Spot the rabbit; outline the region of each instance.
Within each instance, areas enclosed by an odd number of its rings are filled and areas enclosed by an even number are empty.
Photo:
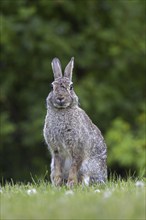
[[[51,172],[50,176],[52,184],[56,186],[60,186],[65,183],[69,188],[77,184],[81,183],[86,185],[100,183],[105,183],[107,179],[107,166],[106,162],[107,154],[107,148],[103,137],[100,131],[92,122],[86,113],[79,107],[79,103],[78,98],[74,91],[73,87],[72,76],[74,64],[74,58],[72,57],[70,61],[66,67],[63,75],[62,73],[61,64],[58,58],[54,58],[51,63],[54,76],[54,81],[51,85],[51,90],[46,100],[47,106],[47,113],[44,126],[43,132],[45,141],[49,148],[51,153],[52,158],[51,163]]]

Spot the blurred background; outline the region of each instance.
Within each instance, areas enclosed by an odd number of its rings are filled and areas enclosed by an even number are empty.
[[[44,141],[43,134],[43,126],[46,113],[46,98],[50,90],[50,84],[53,80],[53,76],[51,68],[51,62],[54,57],[58,57],[62,63],[63,69],[73,55],[75,58],[75,65],[73,78],[75,90],[80,99],[81,107],[86,111],[93,121],[100,129],[105,137],[108,148],[108,168],[109,174],[115,172],[123,177],[129,174],[136,176],[140,176],[144,175],[146,142],[145,141],[145,102],[144,98],[145,82],[145,45],[145,16],[146,4],[145,0],[34,0],[6,0],[1,0],[1,59],[0,63],[1,71],[0,104],[1,108],[0,121],[0,153],[1,157],[0,162],[1,176],[0,181],[32,181],[33,178],[41,178],[49,180],[50,164],[50,154]]]

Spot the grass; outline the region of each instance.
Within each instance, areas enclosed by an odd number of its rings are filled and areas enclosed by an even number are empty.
[[[1,201],[1,210],[0,216],[2,220],[19,220],[26,219],[30,220],[32,219],[36,220],[51,219],[101,219],[113,220],[115,219],[126,220],[141,220],[146,218],[145,207],[145,184],[144,180],[140,181],[132,180],[130,178],[126,181],[122,180],[113,181],[109,181],[106,185],[97,185],[86,187],[78,186],[71,190],[66,188],[65,186],[60,188],[56,188],[52,186],[44,181],[40,181],[39,183],[29,184],[7,184],[1,187],[0,191]]]

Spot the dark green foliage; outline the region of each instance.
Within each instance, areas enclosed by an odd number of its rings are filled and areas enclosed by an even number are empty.
[[[45,100],[50,89],[50,84],[53,78],[50,62],[55,57],[60,58],[64,67],[73,55],[75,59],[74,82],[75,90],[80,98],[81,105],[105,135],[109,151],[109,169],[117,170],[118,172],[130,169],[139,173],[144,167],[144,153],[145,147],[144,134],[145,130],[144,126],[145,116],[144,112],[145,62],[145,0],[139,0],[53,0],[38,0],[34,1],[24,0],[1,0],[1,86],[0,98],[1,112],[1,145],[0,145],[2,177],[5,179],[26,180],[31,179],[30,174],[40,176],[44,175],[49,166],[49,153],[43,139],[43,134],[42,134],[44,119],[46,113]]]

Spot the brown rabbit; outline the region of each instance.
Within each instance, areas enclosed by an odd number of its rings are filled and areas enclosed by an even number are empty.
[[[74,64],[74,58],[69,62],[65,69],[64,76],[62,74],[61,66],[60,62],[58,58],[54,58],[52,62],[52,67],[54,75],[54,81],[52,84],[52,90],[49,94],[47,98],[47,114],[45,119],[44,132],[44,137],[47,144],[51,152],[52,157],[51,168],[51,180],[54,185],[58,186],[66,182],[69,187],[80,182],[85,183],[87,186],[91,183],[104,183],[107,178],[107,164],[106,166],[107,150],[106,145],[100,131],[92,122],[85,112],[79,107],[78,102],[78,98],[73,89],[72,76],[72,72]]]

